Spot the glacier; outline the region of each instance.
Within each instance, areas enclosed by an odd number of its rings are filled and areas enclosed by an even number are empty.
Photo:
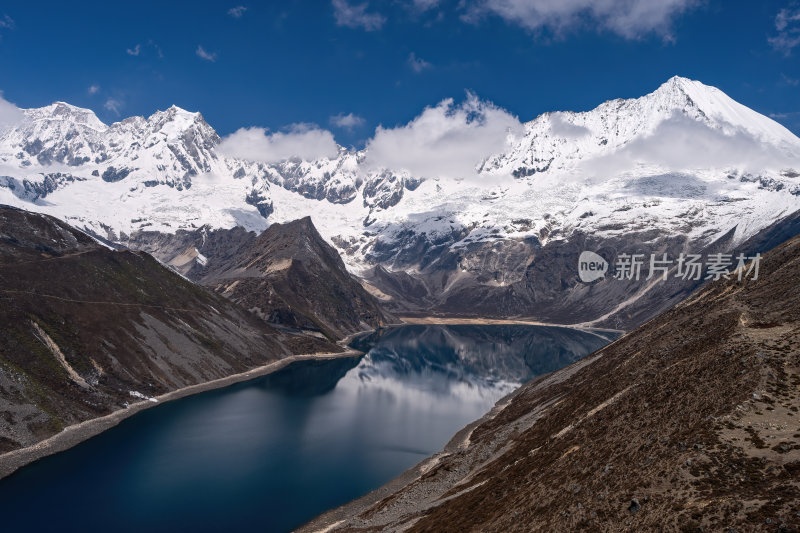
[[[502,241],[507,247],[533,239],[542,245],[582,232],[613,237],[644,228],[658,228],[659,235],[681,234],[696,242],[709,243],[733,230],[735,243],[742,243],[770,225],[796,212],[800,204],[800,139],[778,123],[734,101],[719,89],[676,76],[643,98],[610,100],[587,112],[548,112],[524,124],[524,132],[513,140],[509,148],[476,164],[476,177],[420,177],[400,168],[372,168],[364,164],[368,151],[340,147],[337,157],[312,160],[290,159],[273,164],[236,159],[217,152],[221,138],[200,114],[173,107],[146,117],[132,117],[106,126],[92,111],[57,102],[42,108],[23,110],[24,121],[0,133],[0,203],[54,215],[107,241],[122,242],[135,233],[241,227],[259,232],[273,223],[310,216],[322,235],[340,250],[349,269],[360,274],[378,263],[390,270],[418,272],[437,259],[436,250],[464,251],[454,275],[475,268],[475,261],[486,261],[486,246]],[[522,264],[503,267],[509,273],[487,283],[501,285],[513,282]],[[477,246],[483,251],[475,258],[467,251]]]

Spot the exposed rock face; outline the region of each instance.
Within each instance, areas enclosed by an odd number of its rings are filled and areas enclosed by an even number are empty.
[[[715,253],[755,255],[766,251],[790,237],[800,233],[800,216],[796,213],[766,228],[744,242],[735,245],[734,230],[709,243],[694,242],[686,235],[667,236],[654,228],[613,237],[576,232],[567,239],[544,240],[544,245],[538,238],[510,239],[476,243],[453,249],[448,244],[436,245],[421,240],[416,246],[408,246],[402,256],[387,256],[374,267],[362,273],[363,284],[387,312],[402,315],[436,314],[481,317],[523,317],[553,323],[592,323],[598,326],[630,330],[678,303],[706,280],[678,279],[674,263],[666,281],[648,279],[650,264],[643,264],[639,281],[615,279],[611,273],[593,283],[581,283],[578,274],[578,258],[584,249],[599,252],[613,265],[621,254],[643,254],[649,262],[650,254],[667,255],[674,261],[681,253],[699,254],[705,258]],[[149,252],[191,279],[216,284],[215,273],[231,267],[256,241],[256,233],[239,228],[221,230],[201,229],[189,232],[181,230],[172,235],[155,232],[139,232],[124,241],[124,245]],[[297,321],[283,311],[272,316],[274,321],[311,327],[313,322]],[[384,268],[382,262],[394,262],[395,270]]]
[[[7,188],[19,199],[29,202],[34,202],[44,198],[49,194],[68,183],[85,180],[85,178],[77,178],[67,173],[56,172],[54,173],[44,174],[42,181],[32,181],[25,179],[22,180],[7,176],[0,176],[0,186]]]
[[[677,278],[675,260],[682,254],[697,254],[705,258],[717,253],[729,254],[734,257],[741,253],[749,257],[765,252],[788,238],[800,234],[800,214],[796,213],[762,230],[744,243],[735,244],[734,230],[709,243],[703,244],[680,235],[666,236],[656,230],[639,231],[611,238],[579,232],[566,239],[559,239],[542,244],[536,239],[496,241],[446,251],[437,255],[437,259],[410,275],[401,269],[392,272],[379,266],[364,273],[365,280],[390,297],[384,301],[385,308],[401,314],[439,314],[484,317],[526,317],[547,322],[572,324],[590,322],[594,325],[626,330],[632,329],[680,302],[705,281],[705,272],[699,280]],[[583,250],[600,252],[612,266],[622,254],[643,254],[645,258],[639,281],[614,279],[612,272],[594,283],[582,283],[578,274],[578,258]],[[673,262],[666,281],[662,281],[658,272],[648,282],[650,254],[662,257],[665,253]]]
[[[221,293],[272,323],[319,332],[335,340],[360,331],[380,327],[397,320],[383,310],[381,303],[348,272],[337,251],[320,236],[310,218],[306,218],[285,224],[274,224],[260,235],[237,228],[230,230],[212,230],[205,228],[191,232],[180,231],[173,235],[151,232],[139,232],[125,241],[126,245],[147,251],[182,274]]]
[[[237,260],[241,254],[245,253],[257,237],[257,233],[238,227],[229,230],[204,227],[193,231],[179,230],[174,235],[157,232],[138,232],[124,240],[122,244],[133,249],[146,251],[191,280],[198,281],[212,271]]]
[[[217,264],[199,280],[247,309],[252,310],[270,322],[319,331],[333,339],[339,339],[356,332],[386,325],[394,318],[382,311],[376,299],[365,290],[347,271],[336,250],[319,235],[309,217],[284,224],[274,224],[252,241],[250,245],[229,261]]]
[[[626,531],[793,531],[799,527],[797,478],[800,471],[800,436],[798,432],[800,354],[800,238],[795,238],[764,256],[758,280],[722,280],[705,285],[689,299],[594,354],[562,370],[535,379],[498,404],[488,416],[458,434],[444,452],[423,463],[405,486],[367,497],[358,504],[326,514],[315,525],[337,524],[328,531]]]
[[[0,206],[0,348],[0,453],[27,446],[57,433],[66,426],[116,411],[137,400],[254,368],[290,354],[339,351],[339,347],[315,338],[275,329],[221,297],[178,276],[144,252],[111,251],[84,234],[51,217]]]

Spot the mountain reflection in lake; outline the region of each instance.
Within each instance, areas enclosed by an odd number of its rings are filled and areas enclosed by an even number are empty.
[[[136,415],[103,434],[72,449],[29,466],[0,482],[0,518],[4,531],[175,531],[209,531],[255,529],[263,531],[289,531],[329,508],[342,504],[378,487],[438,450],[462,427],[483,415],[495,402],[527,379],[562,367],[608,343],[609,338],[561,327],[494,326],[405,326],[360,337],[353,346],[368,352],[366,356],[296,363],[279,372],[252,381],[178,400]]]

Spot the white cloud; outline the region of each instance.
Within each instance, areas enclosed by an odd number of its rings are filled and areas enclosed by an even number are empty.
[[[794,22],[800,22],[800,8],[793,9],[785,8],[780,10],[776,18],[775,24],[778,31],[783,31],[790,27]]]
[[[789,111],[787,112],[782,112],[770,113],[769,117],[781,123],[785,126],[797,131],[800,126],[800,111]],[[795,166],[800,166],[800,162],[796,162]],[[798,156],[799,160],[800,156]]]
[[[589,129],[583,126],[574,124],[565,119],[562,113],[557,112],[551,114],[549,117],[553,134],[557,136],[569,139],[577,139],[585,136],[591,133]]]
[[[557,34],[561,34],[580,26],[595,27],[615,33],[629,39],[639,38],[650,33],[657,33],[669,39],[673,18],[700,2],[696,0],[474,0],[465,2],[466,10],[465,19],[474,21],[488,14],[498,15],[508,22],[534,31],[546,28]]]
[[[411,52],[407,60],[409,67],[416,73],[420,73],[427,69],[432,67],[431,63],[428,62],[423,59],[416,56],[414,52]]]
[[[152,49],[161,60],[164,56],[161,47],[157,44],[151,39],[149,39],[144,46],[140,43],[138,43],[132,48],[127,48],[126,53],[131,56],[137,57],[147,52],[145,47],[153,48]]]
[[[794,116],[800,116],[800,112],[778,112],[776,113],[770,113],[769,116],[771,118],[777,120],[790,118]]]
[[[15,23],[13,19],[6,14],[4,14],[0,19],[0,30],[13,30],[15,27]],[[0,34],[0,39],[2,36]]]
[[[124,106],[121,100],[111,97],[109,97],[104,104],[104,108],[109,111],[114,112],[118,116],[120,116],[120,109]]]
[[[768,38],[768,41],[775,50],[783,53],[787,56],[791,54],[792,50],[800,44],[800,7],[795,8],[785,8],[780,10],[776,16],[775,23],[775,28],[778,33],[774,36]]]
[[[418,177],[454,177],[471,178],[477,175],[476,168],[484,159],[507,148],[515,136],[523,134],[523,127],[516,117],[489,102],[480,101],[474,94],[468,93],[466,101],[457,106],[452,99],[446,99],[434,107],[428,107],[417,117],[407,124],[391,128],[378,127],[373,138],[367,142],[366,166],[373,169],[386,168],[397,170],[405,170]]]
[[[199,44],[196,50],[196,55],[202,59],[212,62],[215,62],[217,58],[217,52],[208,52]]]
[[[230,9],[229,9],[227,13],[231,16],[235,18],[241,18],[248,9],[247,7],[239,5]]]
[[[352,113],[344,114],[343,112],[330,117],[330,123],[337,127],[349,130],[362,126],[365,122],[365,119]]]
[[[792,78],[783,73],[781,73],[782,81],[788,85],[793,86],[795,87],[800,86],[800,79],[798,79]]]
[[[414,9],[420,12],[423,12],[439,6],[440,0],[412,0],[411,4]]]
[[[290,126],[286,132],[268,132],[265,128],[253,127],[240,129],[224,138],[217,148],[218,152],[225,156],[267,163],[274,163],[293,158],[299,158],[305,160],[313,160],[325,157],[332,158],[337,157],[339,148],[332,133],[313,124],[297,124]]]
[[[337,25],[353,28],[362,28],[367,31],[372,31],[379,30],[386,21],[385,17],[378,13],[367,13],[368,4],[367,2],[360,4],[351,4],[346,0],[332,0],[332,4]]]
[[[674,171],[698,169],[715,169],[738,168],[752,171],[796,165],[800,159],[800,153],[792,156],[762,142],[743,130],[737,130],[727,133],[680,114],[676,114],[658,125],[652,134],[632,141],[616,153],[592,159],[583,163],[586,174],[598,176],[611,175],[633,169],[640,165],[656,165]]]
[[[87,91],[90,95],[94,95],[98,93],[100,91],[100,87],[98,85],[92,84],[87,90]]]
[[[0,129],[3,129],[13,127],[24,119],[24,115],[21,109],[20,109],[14,104],[6,100],[2,97],[2,93],[0,90]]]

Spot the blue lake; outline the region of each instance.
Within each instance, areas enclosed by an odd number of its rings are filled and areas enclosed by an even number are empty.
[[[295,363],[278,372],[248,382],[170,402],[131,417],[118,426],[67,451],[37,462],[0,481],[0,530],[5,532],[30,531],[253,531],[288,532],[321,513],[371,491],[442,448],[458,430],[487,412],[496,401],[532,377],[561,368],[610,342],[606,337],[566,328],[498,325],[494,326],[404,326],[359,338],[353,345],[368,353],[362,357]]]

